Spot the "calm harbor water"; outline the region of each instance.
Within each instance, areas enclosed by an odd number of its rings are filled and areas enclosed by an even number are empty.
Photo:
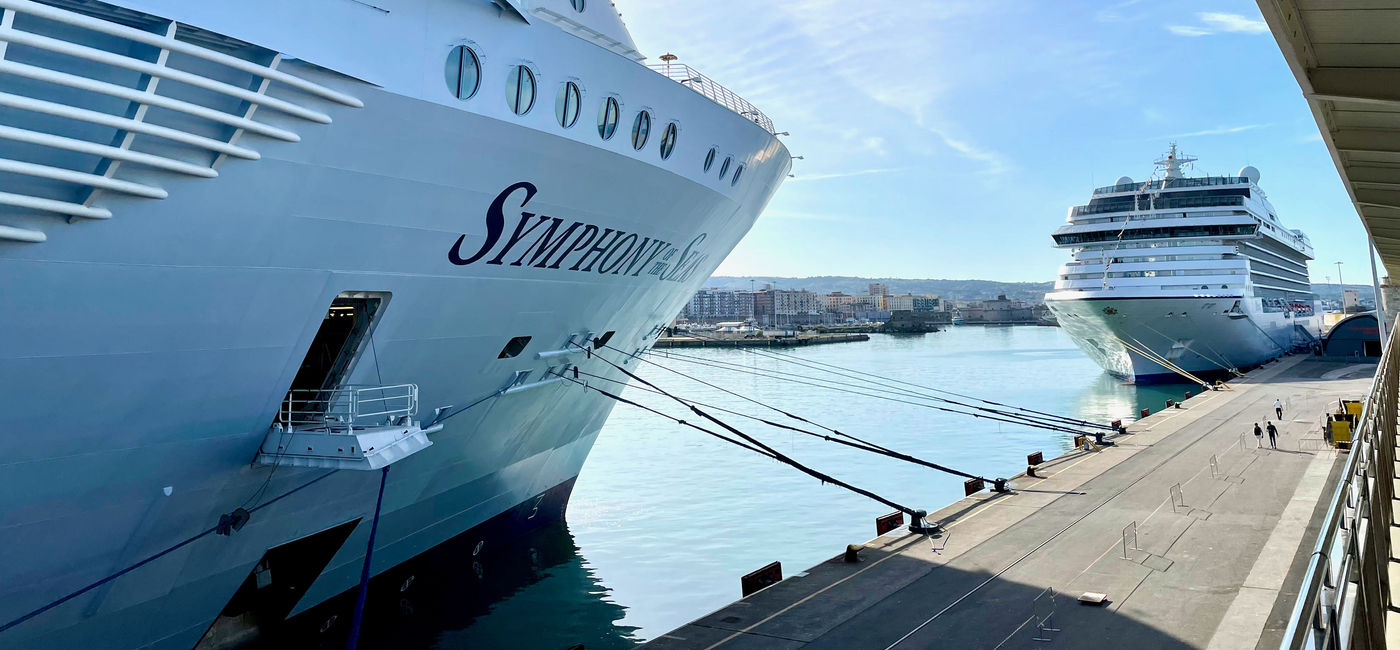
[[[632,647],[738,598],[740,575],[777,559],[789,576],[874,536],[874,519],[890,508],[633,407],[618,404],[577,481],[565,525],[535,535],[487,566],[468,567],[463,555],[444,548],[424,558],[430,570],[462,578],[433,581],[434,592],[406,590],[404,598],[372,599],[363,647],[497,647],[566,648],[580,643],[590,650]],[[966,327],[925,335],[873,335],[869,342],[831,344],[777,352],[964,394],[1103,422],[1132,418],[1140,408],[1160,409],[1166,399],[1179,399],[1189,385],[1131,386],[1109,377],[1083,355],[1057,327]],[[746,375],[659,353],[656,362],[885,446],[975,474],[1004,477],[1024,470],[1026,453],[1041,450],[1050,458],[1069,448],[1069,435],[940,412],[924,407]],[[899,502],[933,511],[963,496],[961,478],[725,415],[725,420],[812,467]],[[633,362],[639,375],[681,396],[743,412],[772,417],[757,406],[649,364]],[[738,363],[759,370],[822,376],[820,372],[741,350],[685,349],[674,352],[700,359]],[[683,413],[665,398],[629,388],[624,396],[682,417]]]

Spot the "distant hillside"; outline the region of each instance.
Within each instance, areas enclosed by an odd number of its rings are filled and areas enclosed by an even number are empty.
[[[747,277],[713,276],[704,286],[734,290],[761,288],[767,283],[772,283],[776,288],[791,289],[803,289],[820,293],[839,291],[849,294],[864,294],[869,283],[879,282],[888,285],[891,293],[935,294],[950,300],[969,300],[990,299],[1002,294],[1013,299],[1040,301],[1052,286],[1052,282],[1001,282],[982,280],[916,279],[890,278],[865,278],[845,276],[822,276],[798,278],[788,277]]]
[[[1341,300],[1343,290],[1348,289],[1356,290],[1358,293],[1358,298],[1364,301],[1374,301],[1374,291],[1372,285],[1365,285],[1347,284],[1343,285],[1314,283],[1312,286],[1313,291],[1319,299],[1330,300]]]
[[[866,293],[868,283],[880,282],[888,285],[891,293],[935,294],[951,300],[971,300],[990,299],[1002,294],[1010,298],[1039,302],[1052,286],[1053,282],[1000,282],[984,280],[916,279],[890,278],[867,278],[844,276],[786,277],[756,276],[752,277],[712,276],[705,286],[733,290],[761,288],[768,282],[781,289],[803,289],[820,293],[839,291],[852,295]],[[1344,289],[1355,289],[1362,300],[1374,300],[1372,286],[1351,284],[1342,285],[1316,283],[1311,286],[1319,299],[1340,300]]]

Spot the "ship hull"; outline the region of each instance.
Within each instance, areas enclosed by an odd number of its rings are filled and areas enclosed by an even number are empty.
[[[1055,315],[1060,326],[1095,363],[1114,376],[1139,383],[1188,382],[1192,381],[1152,357],[1160,355],[1182,370],[1204,379],[1231,376],[1233,370],[1246,370],[1293,351],[1309,339],[1295,328],[1297,324],[1316,336],[1316,318],[1277,312],[1265,312],[1258,299],[1233,297],[1125,298],[1061,299],[1047,298],[1046,305]],[[1133,348],[1149,350],[1153,355],[1143,355]],[[1241,307],[1232,309],[1237,300]]]
[[[292,61],[285,68],[364,100],[362,109],[320,105],[335,121],[315,128],[266,111],[269,125],[300,129],[298,143],[243,135],[261,159],[227,161],[210,180],[131,170],[129,177],[168,189],[168,198],[103,197],[112,219],[65,223],[48,214],[0,209],[0,222],[49,234],[44,244],[0,243],[0,437],[8,450],[0,470],[0,625],[200,534],[236,508],[270,503],[230,536],[209,535],[2,633],[6,647],[192,647],[270,549],[349,523],[354,527],[290,613],[301,612],[358,584],[381,474],[255,465],[253,460],[332,300],[348,291],[388,296],[368,344],[345,376],[351,384],[416,383],[425,421],[439,408],[474,406],[444,421],[431,447],[394,464],[388,473],[372,566],[375,575],[456,536],[490,530],[493,545],[538,522],[556,520],[613,402],[566,380],[501,395],[523,372],[533,383],[561,361],[538,353],[569,351],[569,341],[613,331],[610,348],[643,351],[751,226],[789,169],[787,150],[764,130],[686,88],[602,50],[570,59],[583,71],[592,63],[637,67],[635,84],[700,132],[709,127],[734,150],[755,152],[738,186],[700,177],[701,135],[675,148],[689,174],[645,160],[620,137],[600,144],[587,119],[572,132],[560,134],[547,105],[518,122],[477,114]],[[614,268],[582,265],[587,246],[568,252],[588,230],[653,242],[644,254]],[[518,233],[543,215],[579,236],[553,252]],[[53,124],[21,112],[2,112],[0,123],[39,130]],[[517,358],[498,358],[508,340],[525,335],[532,340]],[[625,380],[598,360],[577,356],[586,371]],[[0,156],[34,155],[0,141]],[[434,82],[441,84],[441,53],[433,51]],[[29,180],[0,177],[10,192]],[[512,511],[505,525],[480,526]]]

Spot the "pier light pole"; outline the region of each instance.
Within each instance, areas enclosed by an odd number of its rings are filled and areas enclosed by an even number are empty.
[[[1341,267],[1342,263],[1341,260],[1334,263],[1338,269],[1338,284],[1340,288],[1343,284]]]

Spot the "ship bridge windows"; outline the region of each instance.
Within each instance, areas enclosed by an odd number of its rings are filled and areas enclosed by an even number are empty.
[[[535,73],[527,66],[522,64],[513,66],[507,80],[507,95],[508,105],[513,112],[518,115],[523,115],[529,112],[534,105],[536,93],[536,82]]]
[[[475,95],[479,87],[481,72],[480,61],[475,52],[469,47],[465,45],[457,45],[450,50],[445,67],[445,77],[449,89],[457,99],[464,100],[468,99]]]
[[[580,87],[574,81],[568,81],[561,87],[556,100],[556,116],[559,123],[563,128],[570,128],[575,125],[579,116],[581,97]]]
[[[645,110],[640,110],[637,115],[632,126],[632,146],[637,150],[641,150],[645,145],[649,135],[651,124],[651,116],[649,112]]]
[[[598,124],[598,129],[600,136],[603,140],[608,140],[614,135],[617,128],[620,117],[620,106],[616,97],[607,97],[604,102],[599,113]]]

